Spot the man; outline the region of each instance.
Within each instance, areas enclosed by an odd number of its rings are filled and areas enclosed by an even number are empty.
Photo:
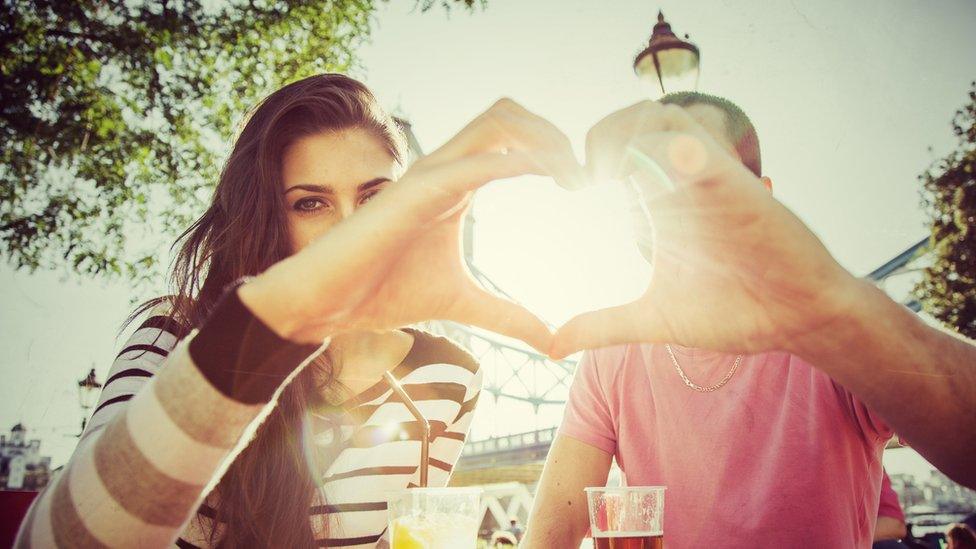
[[[578,368],[560,433],[549,452],[523,548],[577,547],[589,528],[584,486],[603,486],[615,456],[629,485],[666,485],[665,536],[667,547],[870,547],[878,509],[883,445],[895,429],[934,464],[964,484],[976,486],[976,474],[968,456],[976,455],[976,348],[964,340],[930,328],[871,285],[848,274],[807,228],[770,195],[771,181],[762,177],[758,138],[745,113],[726,100],[701,94],[680,94],[630,107],[606,117],[587,135],[587,167],[595,179],[632,177],[640,185],[641,203],[653,225],[653,247],[644,250],[654,266],[646,293],[631,304],[580,315],[558,330],[549,354],[557,358],[587,348]],[[924,410],[903,403],[921,401],[932,403]]]
[[[507,532],[511,533],[515,538],[517,542],[521,541],[524,533],[524,528],[520,525],[518,521],[518,517],[513,515],[510,519],[510,525],[507,529]]]

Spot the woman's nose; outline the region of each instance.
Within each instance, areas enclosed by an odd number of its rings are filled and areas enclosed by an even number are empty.
[[[340,200],[338,206],[338,211],[340,219],[344,219],[348,217],[354,213],[356,208],[356,203],[352,200]]]

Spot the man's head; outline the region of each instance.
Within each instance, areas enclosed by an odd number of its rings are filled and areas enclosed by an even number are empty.
[[[741,161],[750,171],[758,177],[767,189],[772,190],[772,183],[770,179],[762,175],[761,156],[758,135],[751,121],[741,108],[725,98],[698,92],[674,92],[661,98],[658,102],[679,106],[685,110],[721,145],[725,147]],[[643,212],[638,206],[634,208],[636,235],[639,251],[648,261],[652,261],[653,240],[651,231]]]
[[[751,121],[741,108],[725,98],[698,92],[675,92],[664,96],[659,101],[660,103],[677,105],[685,109],[694,118],[721,144],[726,146],[737,155],[744,165],[758,177],[762,177],[760,149],[758,135]]]

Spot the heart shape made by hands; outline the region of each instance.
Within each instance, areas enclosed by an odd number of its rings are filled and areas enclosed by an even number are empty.
[[[575,192],[567,192],[548,180],[536,177],[526,177],[517,182],[494,183],[479,191],[473,206],[464,242],[471,271],[483,285],[497,288],[533,312],[554,328],[581,313],[630,302],[640,296],[646,289],[650,266],[638,251],[632,215],[642,215],[622,181],[592,186]]]
[[[522,191],[517,202],[496,206],[511,236],[509,241],[487,246],[488,252],[504,254],[481,263],[506,265],[509,272],[488,272],[500,287],[526,285],[525,295],[513,295],[531,310],[542,311],[553,322],[585,310],[558,328],[552,339],[549,356],[562,357],[576,350],[624,343],[667,342],[720,351],[751,352],[791,348],[807,335],[837,320],[856,290],[856,280],[838,264],[815,235],[769,193],[769,183],[750,171],[738,157],[724,124],[708,125],[707,117],[697,118],[681,108],[645,102],[612,114],[592,128],[587,137],[587,170],[592,182],[602,182],[570,198],[534,197]],[[653,241],[647,270],[622,258],[636,257],[635,235]],[[535,219],[537,226],[520,226],[510,214],[528,206],[530,210],[521,217]],[[561,259],[541,259],[558,250],[564,252]],[[635,221],[647,231],[639,235],[634,232]],[[616,202],[604,199],[617,188]],[[479,264],[479,249],[473,250],[475,266]],[[602,181],[628,181],[615,187]]]

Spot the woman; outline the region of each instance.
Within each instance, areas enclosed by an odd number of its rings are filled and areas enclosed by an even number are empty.
[[[443,146],[398,177],[403,161],[403,143],[389,117],[379,111],[368,89],[342,75],[320,75],[291,84],[269,96],[250,116],[224,169],[210,209],[188,230],[173,274],[177,294],[161,301],[120,353],[89,426],[66,469],[36,501],[20,529],[19,546],[183,546],[258,547],[375,546],[386,530],[385,492],[414,485],[419,475],[419,434],[415,423],[382,382],[382,373],[393,370],[432,421],[430,484],[445,485],[463,443],[481,383],[474,360],[445,340],[398,327],[429,319],[446,319],[490,329],[546,349],[550,333],[535,316],[476,287],[459,259],[458,223],[473,190],[490,180],[528,173],[549,174],[566,181],[581,175],[566,138],[548,123],[508,100],[498,102]]]

